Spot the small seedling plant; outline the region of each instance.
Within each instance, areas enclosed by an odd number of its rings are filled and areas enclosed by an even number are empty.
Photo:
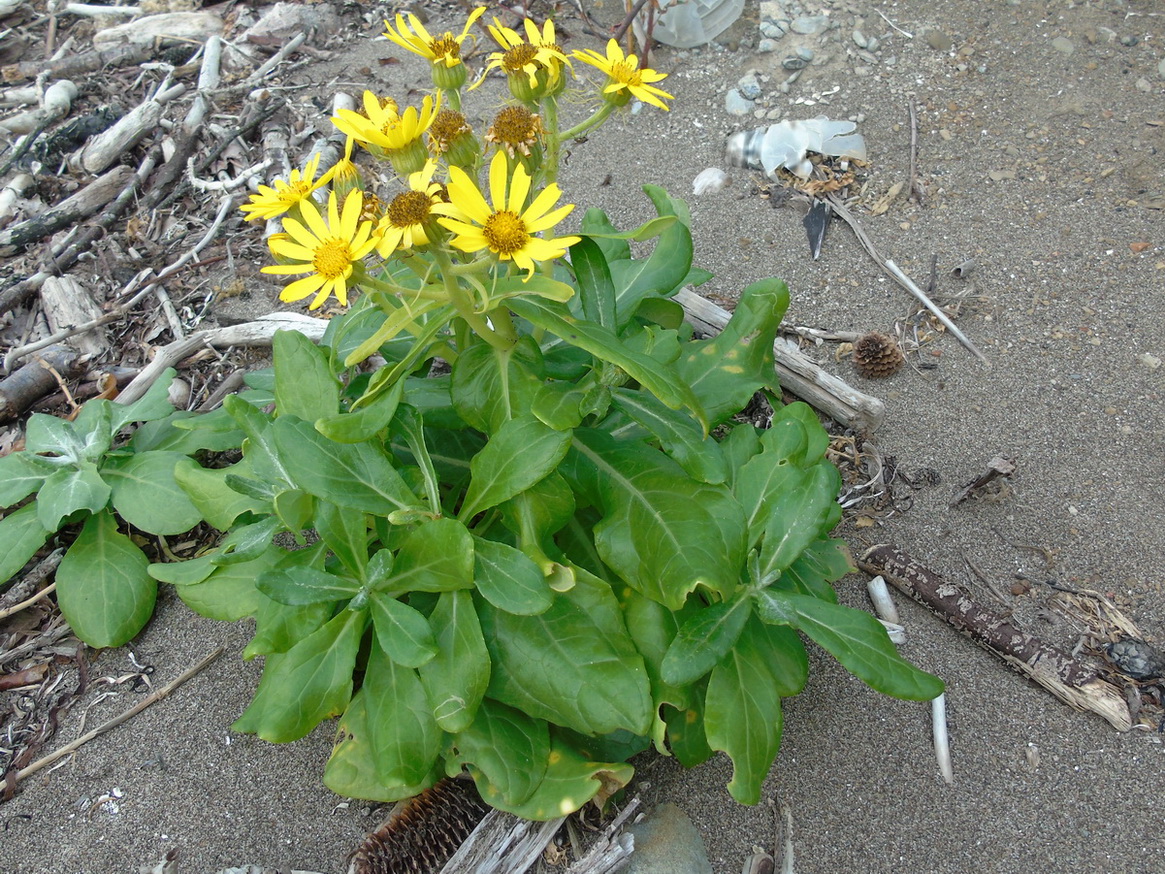
[[[585,211],[574,234],[553,235],[571,211],[557,183],[561,146],[597,127],[633,99],[667,110],[662,77],[610,42],[604,51],[562,52],[552,23],[487,27],[499,47],[487,64],[504,75],[512,97],[480,138],[461,111],[468,75],[459,53],[480,8],[459,34],[430,35],[413,16],[387,25],[388,39],[430,61],[435,89],[415,107],[366,91],[362,111],[339,110],[332,122],[349,137],[346,157],[318,179],[315,162],[260,190],[243,209],[251,220],[280,219],[267,272],[295,276],[281,296],[317,307],[334,297],[341,308],[318,345],[291,331],[274,337],[273,365],[211,415],[166,418],[123,453],[109,451],[111,433],[155,408],[88,407],[72,430],[34,418],[21,469],[40,481],[37,502],[13,513],[42,543],[54,525],[76,513],[91,513],[76,544],[127,543],[106,501],[132,526],[162,535],[203,521],[224,534],[215,547],[191,560],[146,565],[140,556],[109,556],[109,567],[170,584],[197,613],[231,622],[252,616],[256,632],[244,656],[265,658],[259,689],[233,727],[279,743],[301,739],[325,719],[340,718],[323,781],[342,795],[392,802],[415,794],[448,775],[468,772],[490,805],[532,819],[553,818],[607,798],[631,780],[630,757],[651,746],[691,767],[721,750],[732,759],[731,795],[756,804],[782,738],[782,702],[807,682],[806,637],[879,692],[907,699],[932,699],[943,685],[900,658],[881,625],[867,613],[839,605],[831,584],[853,569],[845,544],[828,536],[840,517],[838,471],[824,458],[829,438],[809,406],[780,403],[771,348],[789,296],[785,283],[767,278],[743,290],[731,321],[718,337],[696,339],[673,294],[710,276],[694,266],[686,204],[654,186],[644,188],[657,216],[636,229],[618,230],[599,209]],[[101,646],[121,642],[147,618],[154,596],[133,599],[126,572],[65,611],[84,640]],[[590,116],[568,128],[559,123],[559,100],[576,73],[572,61],[602,74]],[[130,489],[136,465],[155,465],[186,516],[151,524],[156,501]],[[777,408],[766,430],[733,418],[760,392]],[[350,157],[356,147],[370,154],[393,179],[396,193],[380,190]],[[230,464],[199,450],[241,448]],[[95,443],[83,436],[94,419],[104,421]]]

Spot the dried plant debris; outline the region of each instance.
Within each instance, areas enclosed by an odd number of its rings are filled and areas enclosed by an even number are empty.
[[[867,378],[886,378],[900,370],[905,361],[905,357],[894,337],[880,332],[870,332],[858,339],[854,345],[853,362],[860,375]]]
[[[949,506],[953,507],[971,497],[981,497],[990,494],[999,496],[1002,482],[1010,478],[1016,469],[1015,461],[1001,456],[996,456],[989,462],[986,470],[978,476],[963,486],[951,501]]]
[[[825,455],[838,469],[842,477],[842,489],[838,500],[843,509],[857,514],[855,523],[859,527],[867,527],[874,524],[876,519],[907,511],[913,504],[913,493],[922,488],[936,485],[941,482],[941,474],[930,468],[922,468],[910,475],[899,466],[896,456],[882,454],[875,443],[862,435],[847,431],[833,436]]]
[[[348,874],[436,874],[457,850],[490,809],[480,798],[473,783],[462,779],[444,779],[426,791],[396,806],[384,824],[367,838],[350,857]]]

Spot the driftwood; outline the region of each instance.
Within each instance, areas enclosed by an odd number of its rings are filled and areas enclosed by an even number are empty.
[[[135,175],[133,167],[117,166],[59,204],[30,219],[15,225],[0,232],[0,257],[11,256],[33,243],[94,214],[119,194],[126,184]]]
[[[65,78],[84,75],[108,66],[116,67],[140,63],[150,58],[156,51],[153,45],[141,45],[131,44],[103,51],[91,51],[78,54],[68,54],[56,61],[34,60],[24,61],[3,67],[0,71],[0,78],[5,82],[13,83],[36,78],[47,71],[50,78]]]
[[[542,854],[564,821],[565,817],[543,822],[528,821],[495,809],[490,811],[441,870],[439,874],[523,874]]]
[[[41,290],[41,302],[50,330],[56,332],[100,319],[103,313],[86,288],[72,276],[46,278]],[[68,338],[65,342],[93,359],[103,355],[109,348],[107,333],[101,325]]]
[[[839,422],[857,431],[870,432],[876,430],[884,419],[885,409],[882,401],[855,389],[839,378],[825,371],[801,353],[793,343],[779,337],[774,346],[774,355],[781,384],[786,389]],[[719,333],[729,321],[731,313],[685,288],[673,298],[682,305],[689,319],[697,329],[710,333]]]
[[[101,172],[120,159],[147,135],[156,131],[166,103],[186,92],[186,85],[175,85],[155,94],[129,112],[111,127],[91,139],[67,160],[71,170],[93,173]]]
[[[0,422],[12,419],[20,415],[41,397],[59,388],[63,381],[79,376],[84,371],[85,359],[76,349],[62,345],[56,345],[43,350],[32,360],[28,362],[0,382]]]
[[[1101,716],[1121,732],[1131,729],[1131,717],[1123,694],[1099,676],[1097,672],[1068,653],[1046,643],[1016,627],[1008,618],[975,602],[967,590],[926,567],[902,550],[887,544],[879,544],[867,550],[858,561],[859,566],[868,573],[881,575],[901,591],[918,601],[945,620],[961,633],[1002,659],[1015,670],[1033,680],[1070,706],[1091,711]]]

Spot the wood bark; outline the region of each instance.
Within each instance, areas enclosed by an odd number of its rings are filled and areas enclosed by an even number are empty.
[[[45,348],[31,360],[0,382],[0,422],[16,418],[29,408],[35,401],[59,388],[59,379],[68,379],[80,375],[85,365],[85,359],[73,348],[62,344]]]
[[[857,431],[871,432],[877,429],[884,419],[885,409],[883,402],[852,387],[843,380],[825,371],[801,353],[792,342],[779,337],[773,346],[778,374],[782,387],[839,422]],[[684,287],[673,299],[682,305],[689,319],[696,328],[708,333],[720,333],[732,317],[729,312]]]
[[[106,66],[116,67],[140,63],[150,58],[155,50],[152,44],[130,44],[102,51],[93,51],[72,55],[67,55],[58,61],[48,62],[41,60],[24,61],[3,67],[0,71],[0,78],[5,82],[13,83],[35,78],[43,72],[48,72],[51,78],[69,78],[99,70]]]
[[[52,332],[70,328],[98,319],[104,314],[85,287],[72,276],[48,277],[41,288],[41,300],[46,319]],[[68,338],[65,342],[93,359],[109,351],[108,333],[102,325]]]
[[[901,591],[923,604],[973,641],[1002,659],[1015,670],[1031,679],[1071,706],[1097,713],[1121,732],[1131,729],[1131,717],[1123,694],[1099,676],[1095,670],[1067,653],[1018,628],[1009,618],[975,602],[970,592],[923,565],[903,550],[888,544],[879,544],[868,549],[858,561],[859,567],[868,573],[882,576]]]
[[[91,216],[116,197],[135,174],[134,168],[126,166],[117,166],[65,200],[34,217],[0,232],[0,257],[8,257],[22,250],[30,244],[46,237]]]

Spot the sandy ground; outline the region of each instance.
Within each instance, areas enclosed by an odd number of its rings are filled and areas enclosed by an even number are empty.
[[[1165,145],[1165,84],[1156,69],[1165,52],[1165,13],[1155,2],[850,2],[895,61],[857,77],[839,42],[776,105],[790,118],[857,116],[870,150],[866,206],[909,175],[909,100],[919,105],[919,174],[927,195],[922,206],[900,200],[880,218],[855,210],[878,247],[923,285],[937,255],[937,298],[965,297],[958,324],[991,360],[985,369],[949,335],[925,346],[910,366],[886,382],[864,381],[828,344],[815,352],[823,366],[885,401],[888,414],[875,442],[908,472],[934,468],[943,482],[914,491],[912,507],[859,529],[851,517],[840,530],[855,549],[889,540],[990,601],[963,561],[966,556],[1006,593],[1017,572],[1108,592],[1152,639],[1165,640],[1165,556],[1160,495],[1165,455],[1165,371],[1142,356],[1165,357],[1165,311],[1159,302],[1165,271],[1165,212],[1144,205],[1165,193],[1160,161]],[[1076,872],[1165,872],[1164,751],[1159,733],[1115,731],[1099,717],[1072,711],[912,603],[903,603],[907,657],[946,680],[955,783],[940,780],[931,748],[928,705],[882,698],[815,651],[808,689],[787,704],[784,742],[764,795],[791,810],[797,874],[850,871],[1069,874]],[[174,695],[85,747],[62,768],[29,780],[14,800],[1,806],[0,872],[132,872],[177,847],[184,873],[248,864],[334,872],[384,810],[334,796],[320,782],[333,731],[327,724],[303,741],[279,747],[228,731],[256,685],[260,666],[239,661],[249,630],[201,620],[168,594],[147,631],[130,648],[102,653],[93,674],[115,676],[130,669],[130,650],[163,684],[220,644],[225,656]],[[756,278],[780,275],[792,288],[791,323],[845,331],[890,330],[916,309],[910,297],[879,272],[844,224],[832,226],[819,262],[810,259],[799,214],[754,195],[751,173],[732,171],[732,184],[719,194],[693,199],[689,181],[706,166],[722,166],[725,136],[759,122],[728,117],[723,94],[750,68],[769,70],[783,55],[757,55],[756,3],[730,35],[735,50],[658,51],[653,60],[676,97],[672,111],[626,114],[574,149],[562,180],[568,199],[605,208],[625,227],[650,215],[639,185],[657,183],[691,202],[697,263],[718,275],[700,290],[723,302]],[[687,773],[663,758],[641,762],[636,787],[647,802],[675,801],[702,832],[717,874],[735,874],[752,846],[772,842],[773,806],[739,807],[724,790],[731,764],[721,758]],[[415,65],[377,66],[389,47],[364,36],[339,60],[314,64],[290,79],[323,83],[315,93],[366,85],[365,65],[385,90],[424,85]],[[1014,457],[1018,470],[1002,498],[947,507],[953,493],[997,455]],[[1052,590],[1038,582],[1011,604],[1036,633],[1071,648],[1080,632],[1041,606]],[[122,691],[88,711],[87,728],[133,705],[136,693]],[[864,578],[854,574],[839,585],[845,603],[865,605]],[[60,727],[59,744],[81,733],[82,702]],[[572,48],[598,47],[564,11]],[[979,264],[969,283],[950,277],[950,268],[972,256]],[[951,50],[935,50],[921,36],[933,28],[951,37]],[[251,305],[266,310],[276,291],[255,283]],[[832,12],[848,35],[854,17],[837,3]],[[836,87],[827,104],[790,105]],[[1050,549],[1055,568],[1017,544]],[[1072,40],[1071,55],[1052,47],[1056,36]],[[914,39],[890,28],[876,8]]]

